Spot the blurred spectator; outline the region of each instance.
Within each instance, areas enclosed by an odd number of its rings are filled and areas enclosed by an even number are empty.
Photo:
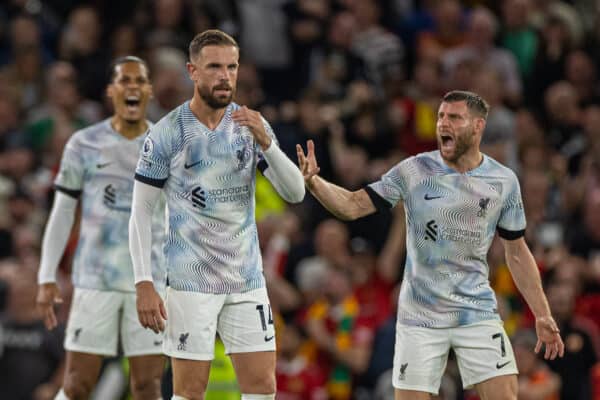
[[[392,313],[392,309],[390,299],[392,294],[393,286],[395,282],[386,280],[390,278],[384,273],[380,272],[374,247],[364,238],[356,237],[350,240],[351,255],[350,268],[350,275],[353,287],[354,294],[360,304],[359,318],[364,321],[368,321],[369,325],[376,329],[384,323]]]
[[[119,26],[112,32],[110,41],[111,53],[110,59],[114,59],[130,55],[139,55],[142,46],[140,34],[134,25],[128,24],[123,24]]]
[[[151,3],[152,16],[151,17],[151,22],[147,27],[147,33],[144,35],[147,48],[164,47],[172,47],[183,51],[187,49],[189,39],[194,33],[191,26],[191,18],[193,14],[190,7],[190,3],[182,0],[156,0]]]
[[[20,93],[21,107],[28,108],[36,105],[41,101],[44,76],[43,66],[49,62],[51,58],[48,52],[45,52],[42,46],[40,29],[35,19],[24,14],[16,17],[10,23],[10,47],[12,55],[11,62],[2,68],[1,72],[6,75],[6,79],[13,85],[17,87]]]
[[[49,67],[46,77],[46,89],[47,97],[45,102],[39,107],[32,110],[29,116],[29,123],[26,129],[28,134],[28,141],[35,150],[40,151],[49,148],[54,137],[64,139],[63,145],[73,132],[101,118],[101,108],[95,103],[82,100],[77,88],[78,74],[70,63],[59,61]],[[59,157],[55,157],[53,161],[58,162]],[[60,156],[60,146],[56,155]]]
[[[584,196],[581,213],[581,222],[574,227],[572,236],[570,242],[570,248],[573,254],[580,256],[588,260],[590,263],[596,261],[596,258],[600,257],[600,214],[598,211],[600,208],[600,185],[596,183],[594,186],[589,187]]]
[[[530,78],[532,72],[539,44],[539,38],[538,34],[530,21],[530,14],[533,0],[502,0],[502,31],[500,39],[501,44],[513,54],[517,62],[522,79]]]
[[[589,55],[583,51],[576,50],[568,54],[565,64],[565,74],[566,80],[572,84],[577,94],[577,98],[579,105],[583,106],[600,101],[599,91],[599,86],[596,69]]]
[[[360,310],[361,306],[356,298],[352,293],[351,281],[346,270],[334,267],[328,267],[326,278],[321,284],[322,292],[322,297],[310,306],[307,312],[305,326],[309,337],[319,351],[318,362],[325,370],[328,378],[326,385],[329,399],[333,400],[350,399],[352,394],[353,378],[355,374],[359,374],[365,371],[368,365],[375,328],[369,321],[360,318]]]
[[[388,77],[404,74],[402,63],[404,56],[404,47],[399,38],[380,25],[381,13],[381,5],[374,0],[363,0],[350,3],[350,10],[353,14],[356,21],[357,31],[353,37],[352,46],[353,53],[364,63],[367,78],[374,86],[378,95],[382,96],[384,92],[384,85]]]
[[[293,95],[287,89],[289,78],[288,73],[293,61],[292,46],[288,33],[288,23],[280,0],[236,0],[236,4],[239,10],[240,25],[241,29],[239,34],[242,58],[255,64],[258,69],[262,83],[270,101],[276,102],[288,98]]]
[[[79,88],[83,97],[98,100],[102,99],[104,95],[104,89],[108,80],[107,73],[110,60],[106,51],[102,46],[101,39],[103,33],[99,15],[95,9],[89,6],[79,6],[70,12],[67,23],[63,30],[59,45],[59,55],[61,59],[69,61],[74,66],[78,73]]]
[[[35,279],[35,269],[17,264],[0,265],[0,280],[8,283],[9,287],[8,298],[5,312],[0,317],[0,385],[0,394],[7,399],[16,399],[51,400],[61,386],[64,354],[62,347],[62,342],[64,334],[64,325],[53,331],[47,331],[36,308],[35,299],[36,286]]]
[[[329,0],[316,1],[314,0],[300,0],[293,2],[288,2],[284,7],[286,14],[290,38],[290,42],[292,45],[292,57],[293,61],[292,66],[289,71],[295,78],[293,82],[288,82],[287,87],[287,99],[291,93],[296,93],[304,87],[308,86],[311,73],[311,69],[314,63],[314,49],[318,48],[318,45],[324,41],[327,31],[326,23],[327,23],[331,13],[331,6]]]
[[[423,31],[418,34],[416,39],[417,53],[417,59],[422,60],[430,61],[439,59],[444,51],[463,45],[465,43],[466,37],[464,30],[464,24],[462,12],[462,7],[459,1],[455,0],[440,0],[433,8],[432,13],[434,24],[433,29]]]
[[[8,86],[5,86],[0,92],[0,156],[1,158],[3,153],[13,148],[25,144],[25,138],[20,125],[20,103],[18,93],[15,89]]]
[[[544,100],[544,94],[547,88],[554,82],[558,81],[564,77],[564,70],[563,66],[567,55],[574,46],[574,39],[567,25],[563,19],[553,15],[546,19],[541,29],[541,40],[535,60],[531,77],[526,86],[526,101],[528,105],[538,108],[543,106]]]
[[[529,330],[523,330],[516,333],[511,339],[515,353],[515,357],[519,371],[518,382],[518,398],[525,400],[559,400],[559,393],[561,385],[561,381],[557,374],[550,371],[543,361],[539,360],[532,350],[536,345],[537,339],[534,332]]]
[[[518,104],[522,95],[522,83],[514,56],[508,51],[494,45],[494,40],[498,30],[498,22],[495,16],[487,9],[483,7],[478,7],[472,11],[468,21],[468,38],[466,44],[459,48],[447,51],[443,56],[444,67],[447,76],[452,76],[454,69],[466,61],[486,65],[497,72],[504,84],[502,95],[502,99],[512,104]],[[457,86],[451,89],[459,89]]]
[[[500,162],[514,170],[518,169],[517,156],[517,143],[515,133],[515,119],[513,111],[504,105],[502,101],[502,82],[499,76],[495,70],[488,68],[481,68],[473,79],[473,90],[485,98],[490,106],[490,111],[488,115],[486,126],[482,139],[481,147],[483,152]]]
[[[287,400],[328,400],[327,391],[325,385],[327,378],[320,365],[309,359],[302,351],[303,346],[306,339],[302,332],[301,328],[293,324],[288,324],[278,331],[278,354],[276,372],[277,390],[276,399]]]
[[[190,97],[193,90],[193,86],[187,75],[185,68],[187,56],[180,50],[168,47],[160,47],[152,51],[149,59],[150,67],[152,71],[153,91],[153,96],[148,105],[147,115],[149,120],[156,122],[170,111],[181,104]]]
[[[423,59],[417,62],[414,72],[414,79],[406,84],[405,93],[398,93],[396,97],[392,98],[388,106],[388,117],[391,127],[395,131],[396,143],[403,153],[410,155],[433,150],[437,148],[437,141],[435,127],[435,121],[440,101],[440,95],[443,90],[442,69],[440,61]]]
[[[356,21],[354,15],[347,11],[340,11],[332,16],[328,30],[325,43],[313,52],[314,61],[319,61],[311,70],[311,80],[324,96],[331,99],[340,100],[346,92],[347,85],[354,80],[366,78],[363,63],[352,51],[352,44],[356,29]]]
[[[582,115],[582,109],[579,104],[576,90],[572,84],[566,81],[559,81],[552,84],[545,93],[545,115],[549,123],[547,137],[546,141],[556,150],[560,150],[562,146],[579,133],[581,129]]]
[[[599,342],[598,330],[592,322],[575,314],[575,303],[578,292],[580,274],[576,275],[574,280],[568,281],[549,274],[546,289],[547,297],[554,317],[564,339],[565,347],[565,357],[547,361],[550,368],[560,376],[562,383],[560,391],[561,399],[578,400],[592,399],[591,375],[592,369],[598,360],[598,346]]]

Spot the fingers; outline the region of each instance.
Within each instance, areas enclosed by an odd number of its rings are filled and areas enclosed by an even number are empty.
[[[161,316],[163,320],[167,320],[167,314],[166,309],[164,305],[164,302],[161,300],[159,304],[160,316]]]
[[[231,113],[232,120],[239,124],[243,126],[253,126],[258,125],[259,121],[262,124],[260,117],[260,113],[249,109],[245,106],[243,106]]]
[[[298,162],[301,170],[303,173],[304,166],[306,161],[305,160],[305,156],[302,148],[298,143],[296,146]]]
[[[52,306],[51,305],[47,305],[42,307],[43,311],[44,324],[47,329],[50,330],[54,329],[57,325],[57,320]]]
[[[558,353],[561,358],[564,356],[564,343],[561,338],[559,334],[558,337]]]
[[[314,144],[313,140],[308,140],[307,143],[307,157],[310,158],[314,158]]]
[[[537,355],[540,351],[542,346],[542,341],[538,338],[536,345],[534,349],[534,351]]]
[[[144,328],[148,328],[152,330],[156,333],[159,333],[163,331],[165,327],[165,321],[167,317],[166,312],[164,305],[162,301],[154,308],[142,311],[138,311],[138,318],[140,323]]]

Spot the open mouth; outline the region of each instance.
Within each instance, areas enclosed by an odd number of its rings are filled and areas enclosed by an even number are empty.
[[[128,110],[133,111],[138,109],[140,105],[141,101],[139,97],[137,96],[128,96],[125,100],[125,105],[127,106]]]
[[[442,143],[442,145],[447,146],[451,145],[454,143],[454,139],[451,135],[445,134],[441,134],[440,136]]]

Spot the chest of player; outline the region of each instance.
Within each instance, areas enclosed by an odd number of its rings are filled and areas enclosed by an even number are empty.
[[[107,143],[89,150],[85,157],[84,164],[85,164],[83,192],[85,204],[92,204],[96,207],[101,204],[106,208],[115,211],[129,212],[131,203],[135,170],[142,143],[141,141],[120,141]]]
[[[494,180],[457,174],[432,177],[415,184],[410,190],[410,194],[406,200],[406,206],[411,211],[412,219],[409,223],[419,228],[426,239],[434,241],[445,240],[475,244],[483,242],[487,234],[494,231],[502,211],[502,183]]]
[[[184,143],[183,150],[175,161],[184,179],[196,182],[207,180],[224,183],[235,181],[244,181],[253,178],[258,155],[254,140],[250,133],[240,129],[233,131],[211,131],[196,135]]]

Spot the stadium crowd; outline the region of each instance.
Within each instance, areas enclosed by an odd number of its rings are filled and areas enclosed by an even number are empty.
[[[52,184],[64,145],[72,133],[111,114],[104,90],[111,60],[123,55],[142,56],[149,64],[155,93],[148,110],[148,119],[155,122],[190,96],[193,87],[186,74],[186,46],[196,32],[219,27],[237,38],[242,51],[236,102],[260,111],[271,122],[283,151],[295,161],[295,144],[314,140],[323,177],[353,190],[375,180],[404,157],[436,148],[435,120],[441,96],[450,89],[474,90],[492,105],[482,145],[483,152],[514,169],[520,180],[527,219],[526,239],[536,258],[550,305],[565,342],[565,358],[548,361],[534,355],[533,317],[512,282],[499,240],[489,253],[489,275],[507,331],[511,337],[519,369],[519,399],[600,400],[600,146],[600,2],[588,0],[468,0],[122,0],[118,2],[95,0],[7,0],[0,5],[0,399],[52,399],[61,383],[64,354],[62,344],[69,304],[71,251],[62,259],[60,283],[65,299],[58,309],[59,329],[47,331],[35,306],[41,237],[52,201]],[[401,206],[348,224],[336,220],[309,195],[300,205],[286,206],[264,178],[257,177],[257,218],[265,272],[277,330],[277,399],[392,399],[391,374],[397,292],[402,276],[404,249],[404,213]],[[439,394],[442,399],[476,399],[474,392],[462,390],[456,364],[451,359]],[[235,385],[226,371],[211,375],[213,398],[236,398]],[[127,370],[115,360],[109,362],[102,377],[111,382],[111,372]],[[126,398],[126,388],[120,394],[101,394],[102,378],[95,398]]]

